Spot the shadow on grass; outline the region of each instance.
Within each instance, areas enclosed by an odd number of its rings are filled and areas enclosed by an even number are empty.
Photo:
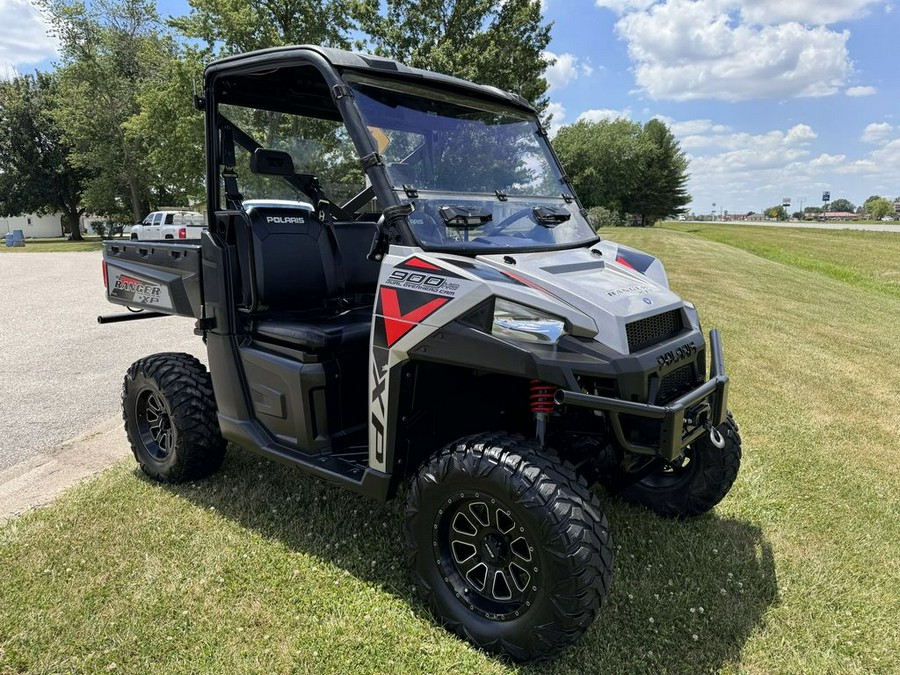
[[[546,673],[709,672],[738,661],[743,644],[762,624],[766,609],[777,601],[777,583],[772,550],[760,529],[751,524],[710,514],[684,523],[665,520],[600,494],[602,505],[608,517],[616,549],[613,588],[595,624],[577,644],[552,661],[523,671]],[[221,471],[208,481],[168,487],[173,493],[209,508],[264,537],[278,540],[290,549],[315,556],[404,599],[422,619],[431,620],[428,611],[418,600],[406,575],[402,533],[402,498],[383,505],[308,476],[297,470],[267,461],[232,446]]]

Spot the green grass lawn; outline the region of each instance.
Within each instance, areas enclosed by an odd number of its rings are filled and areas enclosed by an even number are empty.
[[[88,237],[83,241],[69,241],[62,237],[41,239],[42,238],[27,239],[25,247],[5,247],[5,240],[0,240],[0,253],[29,252],[54,252],[73,251],[77,252],[88,251],[97,251],[102,249],[102,243],[100,239],[95,237]]]
[[[887,293],[900,299],[900,233],[841,230],[824,230],[713,223],[673,223],[662,223],[663,228],[697,235],[705,239],[739,247],[766,258],[829,276],[864,289]],[[615,240],[618,231],[610,231],[609,236]]]
[[[603,234],[663,257],[674,289],[698,304],[705,328],[722,328],[733,408],[744,440],[744,465],[732,492],[711,514],[688,522],[670,522],[602,495],[618,554],[612,591],[598,621],[581,642],[547,665],[519,668],[483,654],[435,626],[413,595],[404,567],[399,504],[375,504],[241,451],[231,451],[222,472],[207,481],[173,488],[149,483],[128,462],[73,490],[49,507],[0,526],[0,672],[353,673],[892,673],[900,672],[900,437],[894,417],[900,403],[900,298],[785,259],[772,259],[692,233],[663,229],[621,229]],[[817,250],[823,262],[839,249],[858,261],[863,279],[879,278],[877,247],[853,235]],[[768,229],[770,241],[779,241],[783,231]]]

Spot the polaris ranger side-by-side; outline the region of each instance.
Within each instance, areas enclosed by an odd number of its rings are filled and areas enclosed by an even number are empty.
[[[590,226],[532,108],[519,96],[370,56],[308,46],[271,49],[218,60],[206,69],[203,94],[195,99],[206,119],[208,226],[199,243],[107,242],[103,253],[109,301],[145,312],[102,318],[118,320],[173,314],[193,317],[208,349],[209,369],[185,354],[157,354],[134,362],[124,379],[123,402],[127,438],[144,473],[163,482],[194,480],[217,470],[228,441],[376,499],[389,499],[406,483],[406,546],[416,583],[440,622],[479,646],[522,661],[546,658],[580,637],[596,617],[611,581],[613,551],[608,525],[590,485],[597,483],[664,516],[685,517],[707,512],[726,495],[738,472],[741,442],[726,406],[728,381],[717,331],[704,338],[695,307],[670,291],[662,263],[648,255],[598,238]]]

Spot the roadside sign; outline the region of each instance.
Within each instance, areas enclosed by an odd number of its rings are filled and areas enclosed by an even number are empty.
[[[830,192],[828,191],[824,191],[822,195],[822,201],[826,203],[830,201]]]

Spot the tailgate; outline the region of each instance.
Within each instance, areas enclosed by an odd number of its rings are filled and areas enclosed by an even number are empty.
[[[106,241],[103,246],[103,256],[107,298],[110,302],[135,308],[197,318],[202,317],[201,244],[128,241],[124,242]]]

